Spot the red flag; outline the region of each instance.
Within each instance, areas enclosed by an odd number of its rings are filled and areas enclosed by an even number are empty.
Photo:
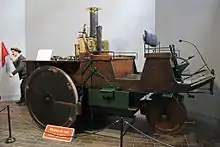
[[[2,55],[1,54],[2,62],[2,66],[3,68],[6,63],[6,56],[10,55],[9,54],[6,47],[4,43],[2,41],[1,45],[1,49]]]

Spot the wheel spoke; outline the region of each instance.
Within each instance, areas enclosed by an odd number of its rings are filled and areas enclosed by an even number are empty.
[[[66,105],[67,106],[74,107],[78,106],[75,104],[61,101],[56,101],[53,103],[57,104]]]

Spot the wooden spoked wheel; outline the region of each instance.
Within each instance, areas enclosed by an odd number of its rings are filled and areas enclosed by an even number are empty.
[[[40,126],[45,127],[49,124],[50,125],[57,125],[61,126],[70,127],[75,121],[77,117],[77,109],[78,95],[77,90],[71,78],[62,70],[56,67],[50,66],[43,66],[35,70],[28,78],[26,86],[26,94],[28,110],[32,117]]]
[[[174,99],[162,98],[161,99],[153,100],[149,103],[148,112],[148,113],[146,116],[147,119],[149,123],[155,130],[157,132],[165,134],[176,134],[180,132],[184,128],[186,119],[187,119],[187,114],[186,109],[183,103],[175,100]]]

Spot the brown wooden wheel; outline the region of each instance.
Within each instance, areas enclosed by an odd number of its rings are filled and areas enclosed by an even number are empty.
[[[178,133],[184,128],[186,119],[187,119],[187,114],[186,109],[183,103],[177,101],[173,99],[165,98],[160,98],[162,99],[153,100],[150,102],[148,110],[148,115],[146,116],[149,123],[157,132],[165,134],[176,134]]]
[[[75,121],[77,117],[77,113],[78,107],[77,108],[78,97],[78,93],[75,85],[69,75],[62,70],[56,67],[52,66],[43,66],[35,70],[28,78],[26,89],[26,99],[29,112],[33,118],[40,126],[44,128],[48,124],[52,125],[56,125],[70,127]]]

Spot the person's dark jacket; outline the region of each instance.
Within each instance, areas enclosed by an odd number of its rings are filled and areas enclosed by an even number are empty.
[[[26,77],[27,71],[26,67],[26,63],[22,61],[25,61],[27,59],[22,55],[20,55],[13,63],[16,69],[11,73],[14,75],[18,73],[19,74],[19,78],[22,79]]]

